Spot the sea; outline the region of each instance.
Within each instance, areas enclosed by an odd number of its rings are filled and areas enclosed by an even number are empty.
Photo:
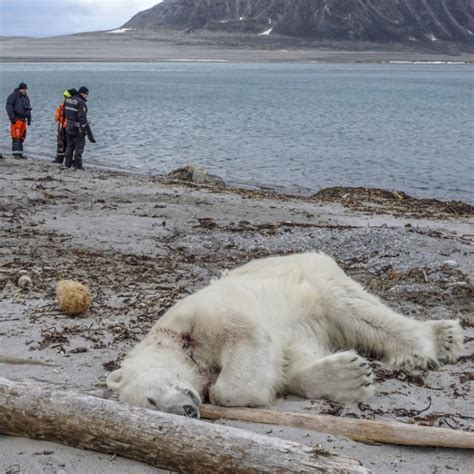
[[[0,97],[5,98],[21,82],[27,82],[33,109],[33,119],[25,146],[26,154],[34,158],[52,159],[55,155],[55,134],[54,111],[61,101],[64,89],[86,85],[89,89],[89,118],[97,143],[86,145],[83,163],[161,176],[186,164],[195,164],[235,185],[267,188],[286,193],[309,195],[329,186],[361,186],[400,190],[416,197],[474,202],[474,64],[401,64],[243,63],[171,61],[155,63],[0,63]],[[0,121],[0,149],[6,154],[10,148],[9,122],[4,112]]]

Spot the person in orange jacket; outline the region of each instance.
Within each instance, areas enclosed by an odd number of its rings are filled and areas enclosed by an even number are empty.
[[[54,163],[63,164],[64,158],[67,146],[67,134],[66,132],[67,120],[64,112],[65,100],[77,94],[77,90],[73,88],[67,90],[63,92],[64,99],[62,103],[58,106],[55,112],[55,121],[58,125],[57,132],[57,148],[56,157],[53,161]]]
[[[28,88],[26,84],[22,82],[7,98],[6,106],[6,110],[11,123],[12,153],[15,158],[25,158],[23,154],[23,143],[25,139],[28,126],[31,124],[31,112],[32,108],[27,93]]]

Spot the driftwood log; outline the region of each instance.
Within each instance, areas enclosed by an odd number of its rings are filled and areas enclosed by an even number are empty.
[[[276,438],[259,435],[247,431],[131,406],[108,400],[64,390],[58,390],[57,386],[46,384],[13,381],[0,377],[0,433],[52,441],[71,446],[85,448],[107,453],[114,453],[160,467],[183,472],[220,472],[245,473],[266,472],[313,473],[320,472],[343,473],[364,473],[368,472],[358,461],[331,455],[308,446]]]
[[[465,431],[423,426],[394,422],[366,420],[318,415],[313,415],[244,408],[229,408],[211,405],[202,405],[200,409],[201,417],[207,419],[228,419],[267,424],[271,424],[299,428],[348,437],[357,441],[372,443],[382,443],[403,445],[474,449],[474,433]]]

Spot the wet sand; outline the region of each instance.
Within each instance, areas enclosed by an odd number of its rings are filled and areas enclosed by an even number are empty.
[[[0,376],[18,379],[36,378],[62,384],[76,391],[104,390],[105,377],[172,303],[203,286],[223,269],[232,268],[256,257],[319,249],[335,257],[343,268],[396,310],[422,320],[460,318],[465,329],[466,351],[460,362],[432,371],[390,372],[373,363],[378,380],[378,393],[367,403],[340,406],[323,400],[304,400],[293,397],[279,398],[272,409],[413,423],[473,432],[472,396],[474,333],[472,276],[474,272],[472,208],[457,204],[423,203],[407,199],[401,193],[367,192],[352,190],[324,192],[315,197],[290,197],[257,190],[215,189],[151,177],[87,168],[84,172],[61,169],[51,163],[38,160],[14,160],[7,155],[0,163],[0,355],[45,361],[58,365],[54,367],[0,363]],[[227,421],[222,423],[323,448],[337,454],[359,459],[366,468],[379,473],[393,472],[412,473],[451,472],[470,473],[473,454],[462,450],[365,445],[341,437],[282,427]],[[156,469],[137,462],[50,443],[0,436],[0,468],[1,472],[113,473],[120,472],[153,473]],[[59,311],[55,299],[55,285],[59,278],[74,278],[90,286],[94,304],[83,317],[70,318]],[[17,286],[18,275],[25,269],[32,277],[33,289],[23,291]]]

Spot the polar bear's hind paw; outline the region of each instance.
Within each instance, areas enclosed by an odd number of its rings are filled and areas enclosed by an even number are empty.
[[[398,370],[427,369],[432,370],[436,369],[440,366],[436,358],[421,352],[414,352],[410,354],[404,354],[402,353],[396,356],[391,358],[386,364],[389,369]]]
[[[440,321],[431,321],[427,324],[431,325],[434,334],[436,354],[439,360],[448,363],[454,363],[461,355],[463,351],[463,346],[464,338],[462,329],[458,320],[442,320]]]

